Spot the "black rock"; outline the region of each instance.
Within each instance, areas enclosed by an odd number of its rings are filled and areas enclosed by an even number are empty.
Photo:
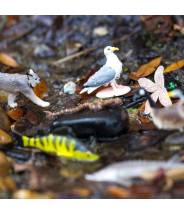
[[[124,133],[128,130],[129,123],[128,122],[128,115],[126,111],[119,107],[108,109],[107,109],[96,112],[88,111],[63,116],[60,118],[54,121],[52,125],[50,131],[53,133],[62,134],[64,133],[61,133],[65,127],[71,128],[73,133],[79,138],[87,138],[91,136],[93,136],[99,139],[104,139],[113,138],[119,136]]]

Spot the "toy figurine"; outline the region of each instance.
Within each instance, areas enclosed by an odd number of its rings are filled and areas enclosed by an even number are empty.
[[[158,174],[158,173],[161,168],[164,172],[168,172],[166,171],[178,168],[176,169],[184,169],[184,164],[181,162],[171,159],[166,161],[148,160],[132,160],[117,162],[109,165],[91,174],[89,174],[85,175],[85,179],[88,180],[98,182],[106,182],[115,183],[128,187],[132,185],[135,178],[148,179],[148,175],[154,175]]]
[[[168,96],[173,97],[179,97],[180,99],[177,103],[167,107],[163,108],[156,108],[156,105],[149,94],[145,89],[141,88],[140,90],[139,88],[138,94],[135,94],[135,97],[142,96],[146,96],[150,105],[150,114],[154,123],[159,129],[172,130],[176,130],[183,131],[184,125],[184,106],[183,108],[184,101],[184,97],[180,90],[177,89],[168,93]]]
[[[158,99],[160,103],[161,104],[165,107],[171,106],[172,104],[171,100],[167,93],[167,89],[165,87],[164,80],[164,76],[163,71],[164,73],[164,68],[163,66],[159,66],[156,70],[154,76],[154,78],[155,82],[153,82],[149,79],[144,77],[139,79],[138,80],[139,85],[147,91],[151,93],[151,97],[155,103]],[[147,100],[145,105],[145,109],[144,113],[146,114],[148,114],[151,112],[151,108],[149,103]]]
[[[13,108],[17,107],[17,103],[15,101],[16,97],[20,92],[34,103],[42,107],[46,107],[50,105],[49,102],[46,102],[37,97],[34,92],[33,89],[39,82],[40,84],[40,79],[38,75],[31,69],[27,72],[27,74],[26,75],[20,74],[15,74],[1,73],[0,71],[0,90],[3,90],[9,93],[8,98],[8,105]]]
[[[81,95],[82,93],[86,92],[89,94],[96,90],[97,89],[102,86],[107,86],[109,85],[109,83],[112,88],[106,92],[107,89],[104,89],[97,93],[97,97],[101,98],[105,98],[109,97],[118,96],[128,93],[130,91],[130,87],[118,85],[116,82],[117,79],[119,79],[122,71],[122,63],[114,53],[114,51],[120,50],[119,49],[115,47],[107,46],[104,50],[104,54],[106,57],[106,64],[99,69],[94,75],[92,75],[84,85],[84,88],[80,91]]]
[[[72,159],[80,161],[87,161],[85,162],[92,161],[96,161],[100,158],[97,154],[93,153],[89,150],[77,139],[69,136],[58,135],[48,134],[50,135],[41,136],[29,137],[24,135],[22,136],[18,134],[12,129],[14,134],[15,140],[17,140],[18,145],[24,147],[30,147],[38,149],[44,152],[68,159]]]

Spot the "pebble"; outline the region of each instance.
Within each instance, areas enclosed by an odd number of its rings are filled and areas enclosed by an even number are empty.
[[[42,44],[38,45],[34,50],[34,53],[33,53],[35,57],[42,58],[46,58],[55,56],[55,53],[51,48],[44,44]]]
[[[184,134],[182,133],[175,133],[170,135],[165,139],[165,143],[171,145],[183,145],[184,147]]]
[[[101,36],[106,36],[108,34],[108,30],[107,27],[103,26],[99,26],[101,27],[98,27],[93,30],[93,34],[96,36],[103,37]]]
[[[101,110],[94,113],[93,111],[88,111],[72,114],[64,115],[60,118],[54,121],[51,127],[51,131],[58,134],[62,134],[61,132],[63,131],[63,127],[67,127],[72,128],[73,131],[75,135],[79,138],[87,138],[90,136],[94,136],[100,139],[102,138],[103,139],[116,137],[126,132],[129,126],[128,119],[129,121],[127,112],[120,107],[115,107],[117,108],[113,108]]]
[[[69,42],[71,43],[67,43],[66,48],[66,53],[67,55],[71,55],[75,53],[81,49],[82,48],[82,44],[78,42]]]
[[[65,84],[63,90],[64,88],[64,93],[69,94],[71,95],[75,93],[76,89],[76,84],[74,82],[70,81],[69,82]]]

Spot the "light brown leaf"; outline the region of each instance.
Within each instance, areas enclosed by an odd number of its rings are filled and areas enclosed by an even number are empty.
[[[160,65],[162,57],[158,57],[145,64],[141,65],[137,71],[136,72],[132,72],[129,76],[130,79],[137,80],[142,77],[148,76],[154,72],[156,68]]]
[[[184,67],[184,59],[183,59],[181,60],[180,60],[176,62],[171,64],[165,68],[164,73],[169,73],[176,70],[181,68]]]
[[[1,63],[7,66],[14,68],[20,67],[20,65],[14,60],[16,59],[14,59],[9,55],[5,53],[1,52],[0,53],[0,63]]]

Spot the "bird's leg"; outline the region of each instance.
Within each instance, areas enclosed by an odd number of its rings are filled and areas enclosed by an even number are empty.
[[[119,86],[115,80],[114,83],[114,84],[117,89]]]
[[[110,84],[114,91],[116,92],[117,90],[117,83],[113,81],[114,82],[110,82],[112,83]]]

